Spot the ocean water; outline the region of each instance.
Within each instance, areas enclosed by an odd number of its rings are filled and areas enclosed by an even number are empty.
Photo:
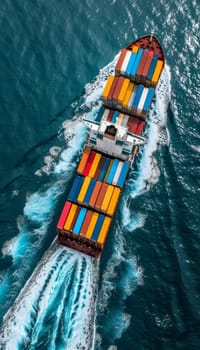
[[[185,350],[200,349],[200,298],[199,263],[200,259],[199,208],[200,141],[199,134],[200,57],[199,32],[200,5],[196,0],[154,1],[129,0],[97,1],[92,0],[78,1],[54,0],[18,1],[4,0],[0,7],[0,99],[0,192],[0,349],[5,350],[76,350]],[[80,123],[80,118],[86,114],[94,117],[100,105],[99,98],[108,75],[112,72],[121,48],[138,37],[153,31],[158,37],[164,49],[167,62],[158,87],[145,132],[148,142],[139,152],[128,178],[100,261],[57,245],[55,227],[76,169],[88,130]]]

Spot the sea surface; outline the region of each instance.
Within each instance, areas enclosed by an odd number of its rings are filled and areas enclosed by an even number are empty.
[[[200,103],[200,47],[199,43],[200,27],[200,3],[195,0],[125,0],[82,0],[19,0],[3,0],[0,6],[0,212],[0,350],[7,350],[159,350],[200,350],[200,280],[199,273],[200,251],[200,217],[199,213],[200,195],[200,123],[199,111]],[[87,133],[86,127],[80,122],[80,118],[87,115],[94,119],[100,106],[99,99],[108,76],[112,73],[121,48],[138,37],[150,32],[156,34],[164,49],[167,62],[158,87],[144,136],[149,140],[140,150],[129,175],[100,261],[55,244],[57,221],[73,179]]]

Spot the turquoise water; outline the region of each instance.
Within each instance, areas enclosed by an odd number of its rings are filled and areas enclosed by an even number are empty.
[[[41,349],[149,350],[200,349],[200,344],[199,247],[199,154],[200,150],[199,129],[199,25],[200,5],[195,1],[121,1],[41,1],[16,2],[5,0],[0,6],[0,60],[1,64],[0,77],[0,131],[0,187],[1,193],[0,270],[0,348],[9,350],[22,349]],[[99,98],[107,77],[113,70],[120,49],[139,36],[154,31],[163,45],[167,61],[150,115],[145,134],[149,141],[140,151],[128,179],[100,262],[55,244],[57,220],[73,178],[87,132],[78,119],[87,113],[93,117],[99,107]]]

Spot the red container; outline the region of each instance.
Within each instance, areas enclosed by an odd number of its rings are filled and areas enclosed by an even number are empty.
[[[143,121],[139,121],[138,127],[137,128],[135,134],[139,136],[142,134],[143,129],[145,125],[145,122]]]
[[[115,69],[116,69],[116,72],[119,72],[123,63],[127,50],[125,48],[123,49],[122,50],[120,56]]]
[[[111,122],[113,114],[114,114],[114,110],[110,110],[109,114],[107,118],[107,121],[110,122]]]
[[[121,90],[121,88],[123,84],[125,78],[123,77],[119,77],[118,81],[113,94],[113,100],[116,101],[117,101],[119,95]]]
[[[117,84],[118,83],[118,79],[120,78],[115,78],[114,80],[111,88],[108,96],[108,100],[111,100],[113,97],[114,92]]]
[[[70,210],[71,206],[72,203],[68,201],[65,204],[59,219],[57,226],[58,229],[63,229],[67,216]]]
[[[135,134],[137,129],[139,120],[136,118],[130,116],[127,123],[128,129],[130,132]]]
[[[88,176],[89,172],[93,162],[96,152],[92,151],[90,154],[85,167],[83,174],[84,176]]]
[[[99,163],[95,173],[94,175],[94,179],[98,180],[99,176],[103,166],[105,160],[105,156],[102,156],[102,157]]]

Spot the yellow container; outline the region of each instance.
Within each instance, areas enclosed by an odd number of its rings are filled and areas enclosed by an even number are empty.
[[[122,113],[121,112],[119,116],[116,124],[119,126],[120,126],[124,117],[124,114]]]
[[[102,157],[101,154],[97,153],[96,154],[93,161],[92,165],[89,172],[88,176],[93,178],[94,176],[100,161],[101,157]]]
[[[109,228],[111,222],[111,218],[110,218],[106,216],[105,217],[105,218],[101,229],[98,237],[97,242],[101,244],[104,244]]]
[[[111,168],[112,166],[113,160],[110,161],[110,162],[107,170],[103,181],[106,182]]]
[[[128,88],[125,95],[123,100],[122,103],[122,104],[124,107],[128,105],[128,102],[130,98],[132,92],[134,88],[134,83],[130,82],[128,86]]]
[[[103,99],[107,99],[111,88],[112,87],[112,83],[113,83],[115,77],[113,76],[109,76],[107,80],[107,82],[103,92],[102,97]]]
[[[69,230],[70,230],[71,225],[75,215],[76,211],[78,207],[76,204],[72,204],[67,218],[64,225],[64,230],[68,231]]]
[[[91,219],[87,230],[86,233],[85,237],[89,239],[90,239],[92,235],[98,219],[99,215],[99,214],[94,212]]]
[[[152,79],[153,84],[154,83],[157,83],[160,75],[161,73],[162,68],[163,66],[163,62],[162,60],[158,60],[156,66]]]
[[[134,45],[132,48],[132,52],[133,52],[137,53],[139,48],[138,47]]]
[[[119,198],[121,190],[117,187],[115,187],[108,207],[107,212],[108,215],[113,216],[117,205],[118,203]]]
[[[125,80],[124,78],[124,81],[122,85],[121,90],[118,97],[118,102],[122,103],[122,102],[124,98],[130,82],[130,80],[126,78]]]
[[[80,202],[83,202],[88,188],[90,183],[91,179],[90,177],[86,176],[84,180],[81,188],[77,199],[79,203]]]
[[[111,198],[114,190],[114,187],[112,185],[108,185],[107,191],[106,191],[104,199],[102,203],[101,208],[102,211],[106,211],[109,205],[110,201]]]

